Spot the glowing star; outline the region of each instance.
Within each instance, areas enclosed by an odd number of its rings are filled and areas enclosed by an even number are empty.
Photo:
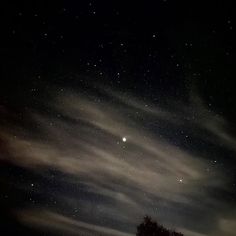
[[[183,179],[179,179],[179,182],[182,183],[183,183]]]
[[[124,142],[128,141],[127,140],[126,137],[123,137],[122,140]]]

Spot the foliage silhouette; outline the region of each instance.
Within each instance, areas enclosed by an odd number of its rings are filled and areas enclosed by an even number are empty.
[[[151,217],[146,216],[145,215],[144,220],[141,224],[137,226],[137,231],[136,236],[183,236],[183,234],[181,233],[169,230],[164,227],[153,221],[152,221]]]

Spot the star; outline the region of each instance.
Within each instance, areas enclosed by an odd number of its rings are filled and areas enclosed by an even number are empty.
[[[128,141],[127,140],[126,137],[123,137],[122,140],[124,142]]]

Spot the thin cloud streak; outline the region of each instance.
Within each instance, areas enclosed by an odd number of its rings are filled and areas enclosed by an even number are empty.
[[[47,231],[52,231],[56,229],[57,230],[67,235],[79,235],[84,234],[89,236],[90,235],[98,235],[123,236],[130,236],[133,234],[124,233],[116,230],[103,227],[92,224],[90,224],[72,219],[68,217],[61,215],[57,213],[42,209],[38,211],[32,210],[26,210],[16,213],[18,220],[27,225],[33,225],[34,227],[43,228]]]
[[[210,173],[206,172],[209,162],[203,158],[181,147],[173,145],[163,138],[154,130],[147,131],[145,120],[151,117],[157,119],[157,121],[165,119],[171,122],[175,120],[175,125],[179,125],[182,121],[181,113],[177,114],[152,108],[143,107],[139,101],[131,98],[126,101],[123,96],[112,93],[107,94],[118,101],[117,106],[108,101],[102,99],[98,102],[93,100],[94,96],[90,98],[69,91],[57,98],[47,106],[60,115],[53,118],[34,112],[30,114],[33,122],[40,130],[41,138],[25,138],[21,133],[13,135],[5,129],[1,139],[6,140],[9,155],[0,157],[16,164],[30,169],[45,168],[55,168],[65,173],[74,175],[79,181],[87,186],[90,192],[110,199],[114,203],[114,209],[103,203],[104,214],[114,218],[121,218],[125,223],[134,213],[142,215],[154,205],[158,206],[158,202],[153,203],[153,199],[172,203],[174,207],[179,204],[187,208],[201,208],[203,203],[213,208],[220,202],[216,199],[209,199],[209,195],[205,186],[223,189],[227,178],[220,170]],[[204,120],[189,121],[202,127],[206,127]],[[218,123],[214,123],[216,128],[208,128],[209,132],[217,135],[217,127]],[[181,228],[186,227],[184,221],[187,216],[183,215],[180,220]],[[137,108],[143,117],[143,121],[137,120]],[[171,220],[163,214],[164,221],[171,225]],[[126,137],[127,142],[122,142],[122,137]],[[130,218],[130,224],[134,224],[134,220]],[[207,208],[202,210],[207,212]],[[185,229],[191,231],[193,229]],[[31,132],[26,130],[24,132]]]

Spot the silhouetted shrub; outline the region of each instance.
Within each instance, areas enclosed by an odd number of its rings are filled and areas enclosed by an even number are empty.
[[[184,234],[180,233],[166,229],[166,228],[153,221],[152,221],[151,217],[146,216],[145,215],[144,220],[141,224],[137,226],[137,231],[136,236],[184,236],[182,235]]]

